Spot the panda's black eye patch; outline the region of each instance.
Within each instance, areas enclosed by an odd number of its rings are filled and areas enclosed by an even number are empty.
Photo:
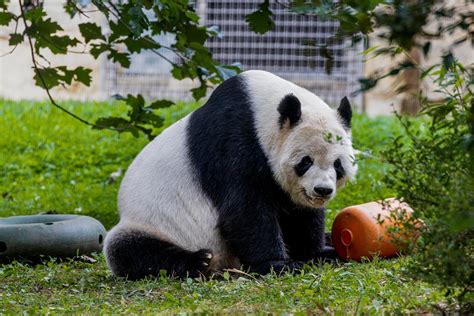
[[[345,171],[343,167],[340,159],[337,159],[334,163],[334,168],[336,172],[336,174],[337,180],[341,179],[345,175]]]
[[[307,171],[313,164],[313,160],[308,156],[306,156],[302,158],[302,159],[294,168],[296,173],[299,177],[303,176]]]

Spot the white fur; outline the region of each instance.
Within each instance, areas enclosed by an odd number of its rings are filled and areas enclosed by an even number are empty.
[[[191,173],[190,164],[186,154],[186,129],[189,119],[189,115],[167,129],[146,146],[133,162],[126,173],[120,188],[118,202],[120,217],[120,222],[113,230],[126,230],[133,226],[140,225],[146,227],[161,237],[165,238],[187,250],[196,251],[203,248],[210,249],[216,254],[223,253],[223,244],[216,230],[217,214],[210,201],[203,192]]]
[[[243,73],[253,107],[256,129],[260,144],[269,160],[271,168],[278,182],[290,195],[295,203],[311,207],[323,207],[327,201],[314,196],[313,188],[321,186],[333,189],[335,195],[336,189],[344,185],[346,179],[354,176],[357,169],[353,162],[354,156],[350,132],[343,127],[336,111],[332,109],[317,96],[305,89],[270,73],[264,71],[252,70]],[[291,93],[300,100],[302,113],[301,122],[292,128],[287,125],[280,129],[279,120],[280,115],[277,108],[283,97]],[[314,161],[314,166],[302,177],[297,177],[294,171],[294,167],[305,155],[309,155]],[[339,158],[346,172],[346,177],[336,182],[336,174],[333,167],[334,161]]]

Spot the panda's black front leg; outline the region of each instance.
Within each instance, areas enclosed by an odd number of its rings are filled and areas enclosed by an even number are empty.
[[[284,240],[288,248],[290,257],[294,260],[298,260],[306,262],[313,260],[327,259],[332,260],[337,258],[337,253],[331,245],[328,245],[326,240],[328,237],[325,231],[325,218],[324,209],[316,209],[318,210],[296,208],[288,211],[280,213],[280,224],[283,234]]]
[[[256,273],[263,274],[269,273],[272,269],[276,272],[298,270],[304,263],[290,260],[284,242],[278,219],[277,210],[275,207],[258,197],[250,197],[240,196],[233,199],[221,208],[219,216],[219,228],[222,236],[230,250],[234,255],[238,257],[244,268]]]

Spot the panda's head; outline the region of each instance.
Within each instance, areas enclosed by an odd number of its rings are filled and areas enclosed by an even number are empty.
[[[275,139],[276,143],[270,159],[276,179],[282,187],[296,204],[312,208],[324,207],[327,202],[335,196],[337,189],[341,188],[347,180],[354,177],[357,169],[355,162],[351,139],[351,120],[352,114],[351,107],[347,98],[343,99],[337,111],[325,106],[305,104],[303,108],[300,100],[293,94],[287,94],[280,102],[278,108],[279,116],[278,123],[279,129]]]

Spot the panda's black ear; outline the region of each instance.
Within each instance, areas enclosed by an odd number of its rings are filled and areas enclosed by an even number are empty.
[[[340,105],[337,110],[337,111],[339,115],[342,120],[343,125],[348,129],[352,128],[351,127],[352,111],[350,103],[347,97],[344,97],[341,101]]]
[[[278,111],[280,114],[279,123],[281,129],[287,120],[289,121],[291,127],[295,126],[299,122],[301,118],[301,104],[298,98],[293,94],[287,94],[281,101],[278,107]]]

